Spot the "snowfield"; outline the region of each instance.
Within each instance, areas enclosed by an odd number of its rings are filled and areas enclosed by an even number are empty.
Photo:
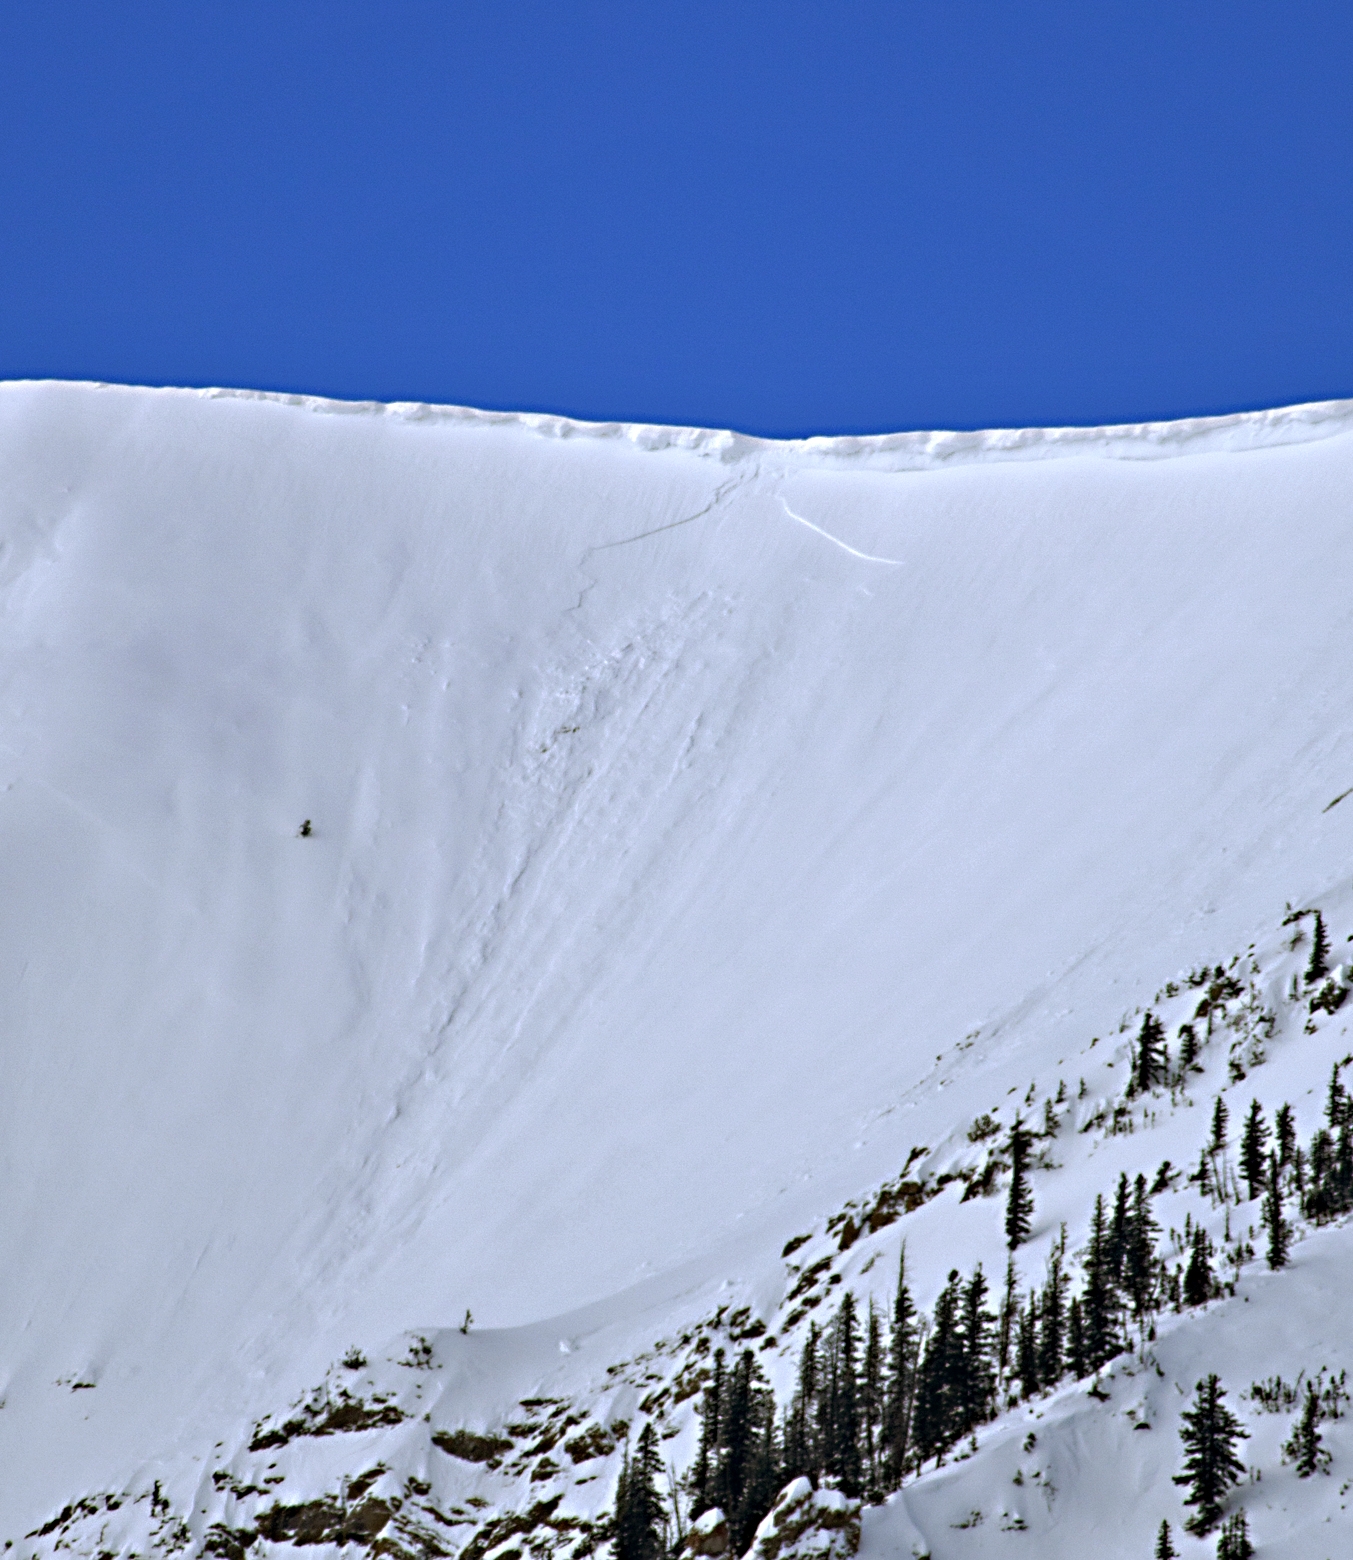
[[[889,1308],[903,1239],[916,1303],[930,1311],[950,1271],[982,1262],[997,1302],[1006,1267],[1004,1169],[991,1155],[1018,1112],[1041,1127],[1031,1240],[1016,1253],[1022,1287],[1040,1284],[1063,1222],[1077,1275],[1095,1194],[1172,1162],[1152,1202],[1170,1263],[1186,1262],[1185,1223],[1257,1254],[1220,1274],[1236,1292],[1173,1311],[1101,1372],[1012,1406],[897,1493],[857,1514],[833,1489],[785,1494],[805,1534],[759,1557],[1144,1556],[1168,1519],[1181,1557],[1216,1553],[1182,1529],[1178,1424],[1199,1377],[1217,1371],[1247,1429],[1242,1506],[1260,1557],[1327,1560],[1353,1551],[1353,1416],[1324,1424],[1331,1471],[1301,1481],[1280,1453],[1293,1423],[1248,1390],[1353,1368],[1353,1252],[1346,1218],[1298,1224],[1289,1267],[1267,1271],[1257,1202],[1190,1183],[1219,1093],[1230,1103],[1232,1153],[1251,1100],[1292,1105],[1303,1145],[1322,1124],[1330,1069],[1353,1051],[1353,522],[1353,402],[1146,427],[767,441],[722,433],[236,393],[27,382],[0,386],[0,1030],[4,1044],[0,1297],[0,1535],[13,1555],[289,1557],[340,1553],[575,1560],[603,1545],[625,1441],[652,1420],[678,1474],[692,1461],[709,1349],[754,1347],[783,1406],[806,1330],[849,1292]],[[1176,1047],[1181,1023],[1206,1027],[1196,1072],[1137,1098],[1123,1092],[1148,1008]],[[1312,922],[1293,911],[1320,908],[1331,943],[1328,1012],[1304,982]]]

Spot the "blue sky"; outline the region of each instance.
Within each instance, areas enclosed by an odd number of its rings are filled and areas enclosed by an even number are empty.
[[[741,428],[769,434],[1137,420],[1353,394],[1353,6],[1329,3],[967,3],[480,3],[43,2],[0,9],[0,374],[266,387],[356,398],[415,399]]]

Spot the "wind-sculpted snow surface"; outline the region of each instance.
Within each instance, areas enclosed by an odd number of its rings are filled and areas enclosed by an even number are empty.
[[[1272,928],[1284,902],[1322,905],[1343,942],[1353,833],[1349,723],[1352,412],[1346,404],[1139,429],[772,443],[686,430],[591,428],[549,419],[85,386],[13,385],[0,392],[0,717],[5,1189],[0,1514],[23,1556],[81,1531],[110,1549],[381,1541],[454,1554],[600,1542],[625,1429],[664,1413],[687,1455],[695,1375],[677,1384],[703,1321],[764,1340],[820,1245],[847,1286],[909,1233],[924,1306],[944,1282],[973,1119],[1074,1067],[1182,967],[1231,959]],[[1071,1390],[1025,1411],[1066,1425],[1055,1469],[1021,1452],[1028,1426],[1000,1420],[988,1452],[928,1475],[864,1516],[861,1552],[1003,1553],[1044,1507],[1080,1545],[1095,1528],[1094,1469],[1115,1457],[1154,1493],[1175,1470],[1173,1433],[1136,1436],[1115,1407]],[[1335,1367],[1344,1231],[1335,1224],[1298,1243],[1293,1267],[1161,1335],[1156,1363],[1191,1388],[1188,1329],[1278,1305],[1303,1328],[1279,1369]],[[1034,1186],[1042,1240],[1144,1151],[1114,1127],[1107,1069],[1096,1164]],[[954,1261],[1000,1254],[998,1203],[975,1199]],[[841,1247],[886,1189],[908,1178],[929,1198]],[[1131,1359],[1105,1390],[1148,1419],[1165,1411]],[[1291,1036],[1339,1050],[1347,1008]],[[1234,1321],[1225,1347],[1247,1361],[1259,1345]],[[797,1277],[776,1255],[807,1232]]]

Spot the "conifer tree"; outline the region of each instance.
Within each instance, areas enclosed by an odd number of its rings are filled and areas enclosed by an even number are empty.
[[[1268,1183],[1263,1206],[1263,1216],[1268,1236],[1267,1262],[1270,1270],[1279,1270],[1287,1264],[1291,1230],[1283,1214],[1279,1161],[1276,1153],[1270,1152]]]
[[[1326,1121],[1329,1132],[1333,1134],[1344,1124],[1348,1117],[1348,1097],[1340,1078],[1340,1063],[1333,1063],[1326,1105]]]
[[[935,1305],[931,1327],[920,1366],[916,1397],[914,1432],[919,1460],[934,1456],[937,1465],[953,1440],[954,1392],[959,1373],[957,1357],[960,1286],[958,1269],[953,1269]]]
[[[891,1326],[885,1406],[884,1438],[886,1457],[886,1483],[889,1489],[899,1488],[910,1457],[911,1428],[916,1382],[919,1341],[917,1314],[906,1279],[906,1254],[904,1242],[899,1259],[898,1279]]]
[[[865,1493],[870,1502],[880,1501],[884,1493],[881,1450],[885,1397],[885,1362],[881,1321],[871,1296],[867,1317],[863,1363],[860,1382],[861,1435],[861,1455]]]
[[[1130,1217],[1130,1195],[1127,1175],[1122,1173],[1116,1189],[1114,1209],[1109,1229],[1106,1251],[1108,1272],[1113,1285],[1121,1284],[1128,1240],[1128,1232]]]
[[[1309,985],[1322,978],[1328,973],[1328,958],[1329,946],[1321,912],[1317,909],[1314,914],[1314,925],[1311,955],[1305,973],[1305,982]]]
[[[1149,1010],[1144,1017],[1136,1048],[1136,1067],[1133,1081],[1136,1092],[1147,1092],[1165,1081],[1167,1073],[1167,1061],[1164,1030],[1158,1019]]]
[[[657,1482],[661,1471],[661,1457],[656,1434],[650,1421],[643,1427],[634,1456],[626,1453],[617,1489],[614,1522],[614,1553],[617,1560],[660,1560],[665,1550],[663,1526],[664,1509]]]
[[[1002,1378],[1008,1374],[1011,1360],[1012,1334],[1018,1319],[1019,1305],[1016,1289],[1016,1270],[1012,1255],[1007,1261],[1007,1271],[999,1318],[997,1338],[997,1363],[998,1373]]]
[[[1242,1510],[1232,1515],[1223,1525],[1219,1539],[1217,1552],[1218,1560],[1252,1560],[1254,1549],[1249,1536],[1247,1514]]]
[[[1218,1154],[1224,1151],[1227,1141],[1227,1133],[1229,1113],[1223,1096],[1218,1095],[1214,1107],[1210,1144],[1210,1149],[1213,1154]]]
[[[1074,1377],[1079,1380],[1089,1373],[1090,1367],[1087,1353],[1082,1305],[1079,1296],[1073,1296],[1068,1309],[1067,1328],[1067,1350],[1070,1367]]]
[[[1309,1179],[1307,1190],[1302,1206],[1306,1216],[1320,1224],[1329,1213],[1324,1188],[1325,1176],[1332,1161],[1332,1144],[1328,1134],[1323,1128],[1313,1135],[1310,1146]]]
[[[725,1379],[719,1423],[717,1460],[713,1474],[707,1479],[704,1509],[716,1506],[723,1510],[730,1524],[730,1533],[740,1552],[746,1548],[757,1526],[769,1510],[783,1481],[774,1396],[751,1349],[745,1350]],[[699,1515],[699,1477],[693,1477],[692,1517]]]
[[[1346,1118],[1339,1131],[1335,1169],[1335,1185],[1334,1200],[1337,1212],[1345,1212],[1353,1203],[1353,1120]]]
[[[1067,1321],[1066,1298],[1069,1281],[1064,1270],[1066,1242],[1066,1228],[1063,1224],[1058,1241],[1049,1256],[1047,1276],[1039,1309],[1040,1317],[1039,1348],[1037,1372],[1043,1386],[1054,1386],[1063,1376]]]
[[[749,1350],[743,1357],[738,1374],[745,1373],[748,1383],[748,1428],[742,1473],[742,1486],[732,1510],[727,1513],[735,1552],[746,1552],[758,1526],[770,1510],[783,1483],[781,1455],[775,1428],[776,1420],[774,1395]]]
[[[1211,1299],[1214,1293],[1215,1283],[1211,1267],[1211,1242],[1202,1225],[1194,1226],[1190,1256],[1184,1279],[1183,1292],[1184,1303],[1191,1307],[1200,1305]]]
[[[720,1506],[729,1517],[738,1510],[743,1495],[755,1434],[755,1393],[758,1383],[756,1377],[759,1370],[751,1350],[746,1350],[734,1366],[728,1382],[726,1406],[721,1427],[721,1451],[713,1504]]]
[[[1021,1395],[1026,1398],[1034,1396],[1040,1389],[1042,1383],[1040,1377],[1037,1329],[1038,1315],[1038,1301],[1036,1292],[1030,1289],[1027,1306],[1021,1310],[1018,1321],[1015,1360],[1015,1372],[1020,1381]]]
[[[1177,1560],[1177,1553],[1173,1543],[1170,1526],[1168,1520],[1162,1520],[1158,1533],[1154,1553],[1154,1560]]]
[[[1199,1049],[1195,1031],[1192,1023],[1184,1023],[1180,1028],[1179,1083],[1184,1083],[1190,1070],[1195,1065]]]
[[[830,1402],[825,1431],[824,1470],[833,1477],[842,1491],[852,1497],[859,1497],[862,1491],[858,1373],[858,1325],[854,1295],[848,1290],[843,1297],[832,1330],[830,1361]]]
[[[820,1332],[815,1322],[810,1324],[809,1334],[800,1353],[797,1388],[786,1417],[784,1437],[784,1473],[786,1480],[807,1476],[816,1488],[821,1474],[821,1464],[816,1435]]]
[[[1138,1173],[1134,1184],[1132,1208],[1129,1218],[1124,1263],[1124,1286],[1132,1302],[1135,1315],[1140,1320],[1151,1306],[1156,1286],[1156,1240],[1158,1228],[1152,1214],[1145,1175]]]
[[[696,1461],[691,1477],[691,1519],[697,1518],[717,1503],[715,1492],[722,1435],[725,1384],[725,1354],[721,1348],[714,1353],[712,1378],[703,1395],[701,1415],[701,1431]]]
[[[1236,1453],[1236,1443],[1248,1434],[1222,1401],[1226,1394],[1215,1372],[1197,1384],[1194,1404],[1182,1414],[1181,1438],[1185,1453],[1182,1473],[1173,1477],[1175,1483],[1190,1488],[1183,1504],[1195,1507],[1195,1513],[1186,1525],[1190,1531],[1202,1537],[1219,1523],[1226,1494],[1244,1473],[1244,1466]]]
[[[1319,1395],[1314,1383],[1308,1380],[1301,1414],[1294,1426],[1291,1436],[1283,1447],[1283,1456],[1292,1462],[1299,1477],[1306,1478],[1318,1471],[1326,1471],[1330,1460],[1328,1452],[1323,1448],[1319,1425],[1323,1416]]]
[[[990,1418],[994,1387],[991,1365],[991,1330],[994,1319],[984,1305],[988,1287],[980,1262],[962,1292],[962,1306],[956,1355],[957,1375],[954,1392],[956,1413],[953,1428],[955,1438],[968,1434]]]
[[[1269,1132],[1260,1103],[1255,1098],[1251,1105],[1242,1134],[1240,1153],[1242,1173],[1248,1185],[1249,1200],[1253,1201],[1259,1195],[1264,1183]]]
[[[1119,1352],[1121,1347],[1117,1323],[1117,1293],[1111,1268],[1110,1231],[1104,1208],[1103,1198],[1100,1194],[1096,1199],[1086,1263],[1086,1283],[1082,1301],[1086,1361],[1090,1370],[1096,1370]]]
[[[1028,1159],[1033,1137],[1017,1115],[1011,1130],[1009,1144],[1012,1172],[1005,1221],[1005,1227],[1008,1249],[1012,1252],[1027,1239],[1030,1232],[1033,1207],[1032,1193],[1028,1185]]]
[[[1285,1103],[1276,1110],[1274,1124],[1277,1150],[1280,1165],[1286,1167],[1294,1163],[1297,1150],[1297,1137],[1293,1110],[1290,1104]]]

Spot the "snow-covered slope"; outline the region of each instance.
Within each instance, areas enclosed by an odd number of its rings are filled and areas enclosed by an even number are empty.
[[[1353,406],[1133,429],[768,443],[729,435],[226,394],[15,384],[0,390],[1,997],[5,1054],[0,1519],[15,1540],[83,1491],[162,1486],[187,1511],[209,1478],[356,1344],[403,1415],[394,1434],[501,1421],[514,1399],[596,1392],[606,1370],[718,1309],[720,1289],[769,1314],[788,1290],[781,1245],[899,1171],[912,1148],[960,1141],[973,1118],[1112,1032],[1182,967],[1227,959],[1274,932],[1286,901],[1325,904],[1342,945],[1353,821],[1350,733]],[[390,1338],[422,1329],[442,1376],[384,1362]],[[1340,1261],[1337,1229],[1304,1243],[1288,1288]],[[992,1203],[963,1258],[1001,1249]],[[928,1521],[920,1493],[865,1523]],[[346,1477],[347,1435],[302,1445],[328,1457]],[[921,1211],[941,1245],[952,1237],[939,1200]],[[992,1526],[945,1530],[977,1554]],[[1074,1193],[1108,1189],[1107,1158]]]

